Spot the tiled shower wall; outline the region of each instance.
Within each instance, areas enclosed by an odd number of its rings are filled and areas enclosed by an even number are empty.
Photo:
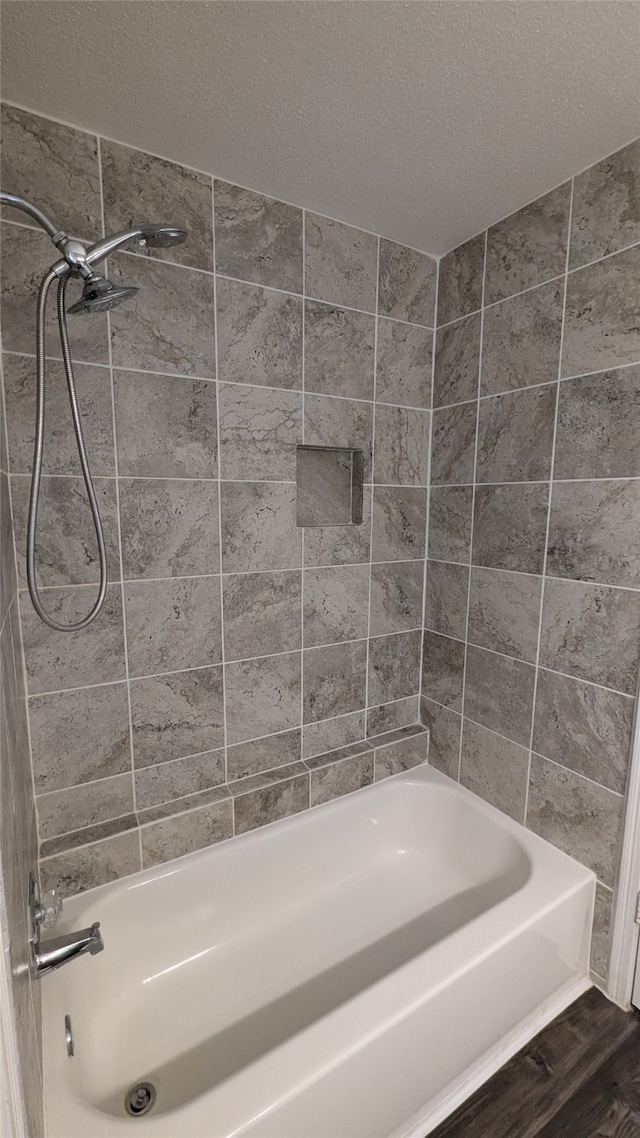
[[[6,1002],[5,1015],[13,1014],[12,1047],[19,1053],[27,1132],[34,1138],[40,1138],[44,1131],[42,1081],[40,991],[30,972],[29,930],[27,924],[28,876],[30,869],[37,868],[38,855],[33,787],[29,750],[23,658],[19,617],[14,546],[11,523],[4,407],[0,391],[0,926],[4,966],[3,973],[9,980],[13,999]]]
[[[137,297],[106,315],[69,318],[88,445],[107,539],[110,581],[105,610],[80,634],[54,633],[40,622],[23,590],[20,599],[43,882],[69,894],[175,856],[304,808],[425,758],[425,734],[407,727],[418,720],[436,262],[402,246],[154,157],[11,107],[3,107],[2,187],[31,199],[72,235],[90,241],[144,218],[182,224],[190,233],[186,245],[147,254],[134,245],[109,260],[108,277],[141,288]],[[97,575],[96,544],[76,460],[61,363],[51,334],[48,413],[38,553],[45,604],[59,620],[73,621],[92,606]],[[24,547],[34,419],[34,309],[37,284],[55,254],[46,235],[13,210],[2,222],[4,366],[12,502],[21,589],[25,583]],[[362,447],[365,457],[364,524],[356,527],[299,530],[294,522],[296,443]]]
[[[434,375],[430,511],[422,704],[424,722],[431,727],[430,762],[593,869],[599,878],[592,969],[606,979],[611,911],[616,878],[640,641],[640,140],[450,252],[440,264],[436,353]]]

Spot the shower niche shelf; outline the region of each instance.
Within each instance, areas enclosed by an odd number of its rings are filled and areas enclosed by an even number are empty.
[[[297,450],[297,510],[296,523],[298,527],[345,526],[362,524],[363,512],[363,485],[364,455],[361,449],[339,447],[298,445]]]

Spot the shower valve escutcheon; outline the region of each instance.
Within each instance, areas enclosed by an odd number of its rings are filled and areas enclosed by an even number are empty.
[[[34,874],[29,875],[29,922],[33,964],[36,977],[40,977],[58,968],[79,956],[87,954],[94,955],[103,950],[104,944],[100,929],[99,922],[94,922],[90,927],[40,943],[40,928],[54,927],[62,914],[63,903],[53,890],[39,899]]]

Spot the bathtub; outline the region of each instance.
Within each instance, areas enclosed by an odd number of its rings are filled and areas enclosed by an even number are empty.
[[[589,871],[433,769],[423,766],[296,816],[68,900],[59,932],[100,920],[106,948],[99,956],[82,958],[43,979],[45,1093],[49,1138],[381,1138],[425,1135],[539,1029],[590,985],[586,968],[596,880]],[[141,1080],[154,1084],[158,1096],[149,1113],[133,1118],[125,1110],[125,1093]],[[67,1056],[64,1017],[70,1015],[76,1055]]]

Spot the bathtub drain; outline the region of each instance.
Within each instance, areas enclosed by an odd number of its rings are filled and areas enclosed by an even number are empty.
[[[156,1100],[156,1091],[154,1085],[148,1082],[140,1082],[129,1089],[125,1097],[125,1106],[128,1113],[133,1116],[139,1116],[147,1113],[153,1106]]]

